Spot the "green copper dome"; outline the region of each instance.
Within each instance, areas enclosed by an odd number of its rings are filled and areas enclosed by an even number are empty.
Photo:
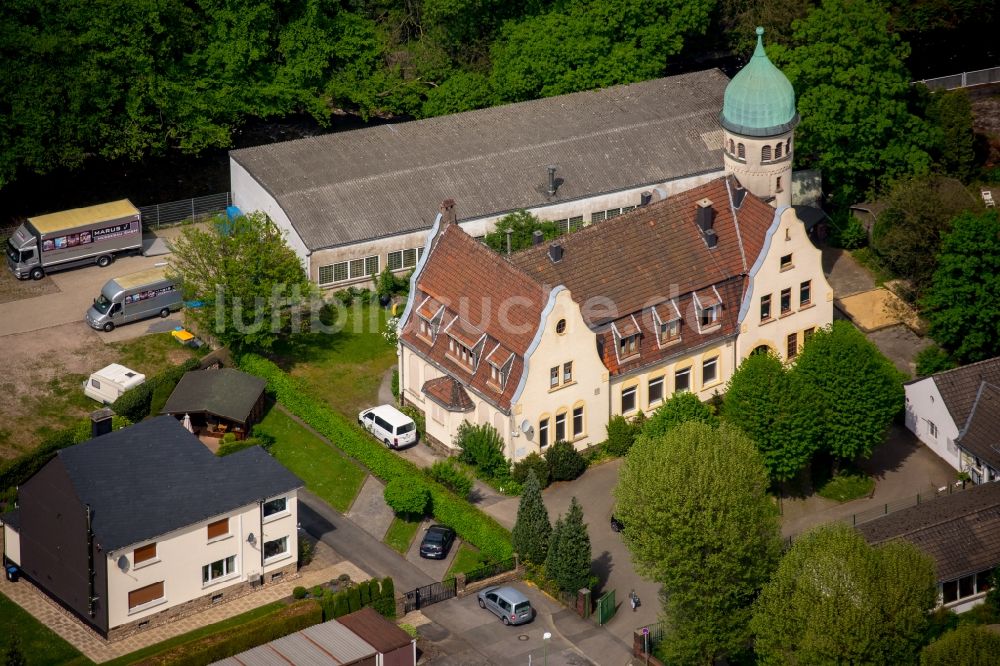
[[[793,88],[786,76],[771,62],[766,53],[762,42],[763,28],[757,27],[757,43],[754,53],[748,64],[730,81],[725,90],[723,110],[720,115],[720,121],[724,128],[732,132],[746,136],[757,137],[782,134],[798,124],[798,115],[795,108],[795,96]]]

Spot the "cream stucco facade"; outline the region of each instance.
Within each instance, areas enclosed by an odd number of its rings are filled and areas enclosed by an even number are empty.
[[[726,172],[735,175],[742,185],[762,198],[767,199],[773,196],[773,205],[779,208],[790,206],[792,202],[792,171],[793,151],[791,130],[774,136],[762,137],[754,137],[741,135],[725,130],[724,147],[724,160]]]

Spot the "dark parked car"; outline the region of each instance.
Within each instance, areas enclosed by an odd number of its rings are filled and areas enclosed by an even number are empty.
[[[426,532],[422,540],[419,551],[421,557],[432,559],[444,559],[447,555],[455,539],[455,531],[449,527],[442,525],[432,525]]]

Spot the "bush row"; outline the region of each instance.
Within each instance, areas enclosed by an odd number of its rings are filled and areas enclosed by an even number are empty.
[[[278,610],[274,613],[251,621],[245,624],[181,645],[138,663],[144,666],[167,664],[174,666],[198,666],[224,659],[314,625],[323,621],[323,610],[316,600],[304,600]]]
[[[309,396],[295,381],[270,361],[251,354],[243,357],[239,363],[244,371],[262,378],[267,382],[268,391],[291,412],[302,419],[349,455],[361,462],[377,477],[387,483],[397,478],[424,479],[431,494],[433,514],[438,521],[452,527],[460,537],[497,560],[511,558],[512,550],[509,531],[487,515],[437,482],[427,478],[417,466],[387,449],[369,437],[355,424]]]
[[[144,383],[125,392],[111,405],[113,411],[136,423],[151,415],[157,415],[162,409],[174,388],[184,374],[189,371],[200,367],[199,359],[191,358],[181,364],[167,369],[147,379]]]
[[[337,592],[318,586],[311,591],[312,596],[318,600],[322,609],[323,621],[335,619],[369,606],[389,619],[395,619],[395,592],[392,578],[384,578],[380,584],[378,579],[367,580]],[[300,586],[293,589],[293,598],[302,599],[310,592]]]

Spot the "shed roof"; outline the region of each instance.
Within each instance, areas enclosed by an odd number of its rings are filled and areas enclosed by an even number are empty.
[[[404,631],[371,608],[366,607],[358,611],[341,617],[337,621],[347,627],[358,636],[373,646],[378,652],[385,654],[397,649],[410,645],[413,639]]]
[[[430,228],[441,200],[453,197],[461,202],[465,220],[722,170],[722,133],[717,120],[728,78],[716,69],[398,124],[391,124],[232,151],[229,155],[274,197],[307,247],[313,250]],[[558,190],[554,196],[547,196],[547,166],[557,165]]]
[[[348,628],[335,620],[331,620],[305,629],[223,660],[214,662],[214,666],[272,666],[276,664],[294,664],[298,666],[320,666],[356,664],[376,654],[376,649]]]
[[[167,401],[161,413],[178,415],[176,414],[206,412],[220,417],[239,422],[245,422],[254,406],[263,393],[267,383],[262,379],[230,368],[196,370],[184,374]]]

